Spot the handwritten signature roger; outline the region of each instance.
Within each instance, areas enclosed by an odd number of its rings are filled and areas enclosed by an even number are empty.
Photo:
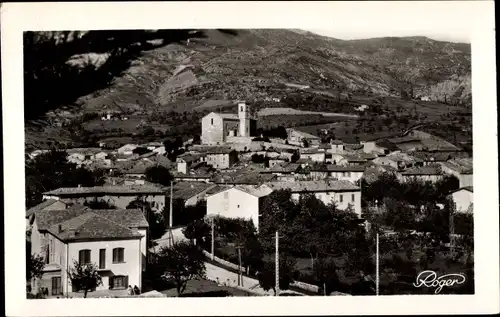
[[[452,286],[456,284],[463,284],[466,279],[464,275],[460,274],[449,274],[443,275],[438,277],[436,272],[430,270],[426,270],[421,272],[417,277],[416,281],[413,285],[418,288],[423,287],[436,287],[435,294],[440,293],[444,286]]]

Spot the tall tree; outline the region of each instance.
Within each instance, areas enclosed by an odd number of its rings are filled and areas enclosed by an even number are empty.
[[[96,264],[92,263],[81,264],[74,259],[72,267],[68,271],[68,276],[71,281],[72,286],[78,291],[84,290],[84,298],[86,298],[88,291],[96,288],[97,286],[102,285],[102,279],[98,272],[98,268]]]
[[[170,182],[174,179],[173,178],[170,172],[166,167],[160,166],[152,166],[148,168],[147,168],[145,172],[145,177],[147,181],[154,183],[160,184],[164,186],[170,186]]]
[[[33,206],[41,202],[43,192],[48,191],[62,187],[95,186],[104,184],[103,174],[101,170],[90,171],[83,167],[79,167],[75,164],[67,161],[67,155],[66,151],[53,150],[48,152],[40,154],[33,159],[26,161],[25,169],[26,175],[26,204],[28,208]]]
[[[28,254],[28,252],[27,251],[26,258],[26,281],[30,281],[34,279],[39,278],[43,275],[43,269],[45,265],[45,263],[44,259],[41,255],[33,254]]]
[[[156,260],[152,268],[159,278],[162,278],[171,281],[175,283],[178,295],[181,295],[185,290],[187,282],[195,278],[205,278],[205,267],[203,254],[201,252],[195,245],[190,242],[185,242],[183,241],[175,243],[171,248],[167,247],[162,248],[156,256]]]

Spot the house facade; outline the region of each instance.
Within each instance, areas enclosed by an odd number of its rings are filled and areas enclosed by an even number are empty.
[[[429,181],[434,183],[437,182],[443,178],[443,174],[440,168],[435,166],[423,166],[425,167],[413,168],[400,173],[401,180],[406,182],[412,180]]]
[[[310,145],[308,146],[317,147],[321,143],[321,139],[318,137],[314,135],[297,130],[295,129],[289,128],[287,129],[286,129],[288,137],[287,140],[289,144],[300,146],[303,146],[305,140]]]
[[[50,297],[70,295],[77,291],[72,285],[68,275],[68,270],[73,266],[75,261],[81,264],[94,263],[98,268],[98,273],[102,279],[103,284],[90,291],[106,291],[112,293],[123,294],[128,285],[136,285],[142,288],[142,274],[147,254],[146,243],[147,223],[140,210],[128,210],[127,218],[120,215],[124,210],[94,211],[84,207],[69,209],[65,211],[53,211],[48,210],[36,213],[31,236],[32,247],[31,252],[42,256],[45,262],[42,278],[32,280],[32,292],[37,293],[46,289]]]
[[[361,191],[360,187],[355,185],[350,181],[334,180],[324,180],[320,181],[307,181],[285,182],[272,182],[266,183],[272,190],[289,189],[292,194],[292,199],[298,201],[303,194],[314,194],[316,198],[317,198],[327,205],[330,204],[335,204],[338,209],[346,209],[350,206],[357,215],[361,217]]]
[[[270,194],[272,191],[268,186],[264,185],[258,187],[249,185],[238,185],[207,196],[207,216],[220,216],[228,218],[241,218],[252,221],[258,231],[259,225],[260,202],[262,198]]]

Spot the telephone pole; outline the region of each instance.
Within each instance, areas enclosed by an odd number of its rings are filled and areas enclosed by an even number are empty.
[[[275,256],[275,282],[276,296],[279,296],[279,238],[278,231],[276,231],[275,238],[275,246],[276,251]]]
[[[212,216],[211,221],[211,259],[213,262],[214,258],[214,251],[215,247],[214,240],[215,236],[214,231],[214,220],[215,220]]]
[[[238,269],[238,286],[243,286],[242,270],[241,259],[241,250],[242,246],[240,245],[239,245],[236,247],[238,251],[239,264]],[[240,283],[241,280],[241,285]]]
[[[169,237],[171,246],[175,245],[174,244],[173,233],[172,229],[173,225],[173,180],[171,180],[170,185],[170,201],[169,208],[170,206],[169,215]]]
[[[379,234],[377,229],[376,238],[376,294],[378,297],[379,293]]]

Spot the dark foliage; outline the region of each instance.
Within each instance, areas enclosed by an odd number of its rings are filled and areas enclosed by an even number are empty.
[[[25,165],[26,179],[26,204],[28,208],[34,206],[42,201],[42,195],[44,192],[63,187],[92,186],[96,186],[104,184],[103,173],[99,170],[91,171],[67,161],[67,154],[65,151],[54,150],[41,154],[31,160],[27,160]]]

